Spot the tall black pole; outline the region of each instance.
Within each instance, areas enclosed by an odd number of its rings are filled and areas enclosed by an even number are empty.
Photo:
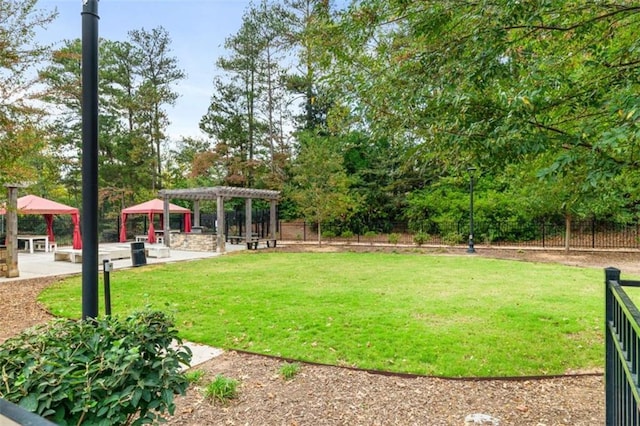
[[[473,167],[469,167],[468,170],[470,178],[470,232],[469,236],[467,253],[475,253],[474,242],[474,198],[473,194],[474,186],[474,173],[476,169]]]
[[[82,21],[82,135],[83,139],[82,158],[82,230],[83,234],[82,263],[82,320],[98,317],[98,164],[98,13],[98,0],[83,0]]]

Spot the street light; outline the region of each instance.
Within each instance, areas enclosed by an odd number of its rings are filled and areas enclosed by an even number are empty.
[[[470,178],[470,229],[467,253],[475,253],[474,242],[474,222],[473,218],[474,212],[474,198],[473,194],[474,184],[474,173],[477,169],[474,167],[469,167],[467,170],[469,174]]]

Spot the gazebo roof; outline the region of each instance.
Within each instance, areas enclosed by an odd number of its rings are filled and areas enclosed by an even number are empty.
[[[17,209],[19,214],[75,214],[79,213],[79,209],[72,207],[47,199],[33,195],[27,195],[17,199]],[[0,210],[0,214],[5,214],[6,210],[3,206]]]
[[[159,199],[153,199],[146,202],[136,205],[128,207],[122,210],[122,213],[127,214],[139,214],[156,213],[160,214],[164,212],[164,204],[163,200]],[[189,209],[169,203],[169,213],[188,213],[191,211]]]
[[[279,200],[281,191],[257,189],[234,187],[219,186],[217,187],[210,187],[183,189],[165,190],[160,190],[159,195],[164,198],[175,198],[189,200],[214,200],[219,197],[230,198],[244,198],[274,200]]]

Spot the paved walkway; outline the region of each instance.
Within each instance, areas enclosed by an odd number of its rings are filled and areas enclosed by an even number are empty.
[[[81,274],[83,264],[66,261],[54,261],[54,253],[37,252],[32,254],[27,252],[18,252],[18,266],[21,276],[14,278],[0,277],[0,285],[7,284],[22,280],[50,276],[57,276]],[[216,257],[221,254],[214,252],[199,252],[175,250],[171,249],[169,258],[146,258],[148,264],[152,264],[185,261]],[[191,363],[192,367],[207,361],[224,353],[221,349],[190,342],[184,342],[192,351],[193,355]],[[121,269],[132,268],[132,258],[112,261],[114,269]],[[242,244],[238,245],[226,244],[227,252],[246,250],[246,246]],[[112,246],[122,246],[122,242],[112,244],[100,244],[100,248]],[[100,273],[103,267],[99,265]]]

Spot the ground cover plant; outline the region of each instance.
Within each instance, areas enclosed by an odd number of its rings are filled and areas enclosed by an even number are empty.
[[[237,380],[221,375],[217,375],[214,380],[208,383],[204,390],[204,395],[207,399],[225,404],[230,400],[236,398],[237,394],[237,388],[239,383]]]
[[[602,270],[570,267],[560,265],[489,259],[473,256],[454,256],[375,253],[246,253],[193,262],[149,266],[112,273],[111,280],[113,309],[115,314],[128,312],[146,304],[168,310],[174,315],[182,338],[228,349],[235,348],[294,359],[382,370],[451,376],[483,376],[557,374],[601,367],[603,356],[602,333]],[[39,298],[56,315],[79,317],[81,304],[80,278],[75,277],[50,287]]]

